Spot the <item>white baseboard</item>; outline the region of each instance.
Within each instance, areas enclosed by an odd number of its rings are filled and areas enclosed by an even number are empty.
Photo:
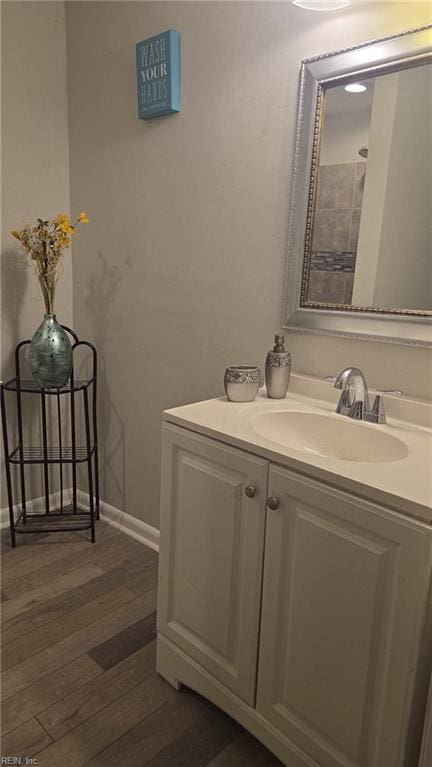
[[[126,534],[155,551],[159,552],[159,530],[112,506],[100,500],[100,516],[103,521],[119,529]],[[26,506],[28,513],[43,513],[45,509],[45,498],[41,497],[27,501]],[[78,505],[84,509],[89,509],[89,495],[79,490],[77,496]],[[9,527],[9,508],[2,508],[0,512],[0,529]],[[60,491],[49,496],[51,509],[60,506]],[[68,489],[63,492],[64,504],[70,504],[72,497],[72,490]],[[15,520],[21,511],[21,505],[17,503],[14,507],[14,514]]]
[[[119,529],[126,534],[155,551],[159,552],[159,539],[160,533],[158,529],[149,525],[101,500],[100,503],[100,518],[107,523]],[[78,490],[78,502],[81,507],[85,509],[89,509],[89,498],[88,494]]]
[[[34,499],[26,500],[26,509],[29,514],[34,513],[43,513],[45,510],[45,495]],[[9,511],[8,506],[4,508],[0,509],[0,530],[9,527]],[[49,494],[49,500],[50,508],[58,508],[60,505],[60,492]],[[71,490],[67,489],[63,491],[63,504],[68,506],[71,502],[72,494]],[[14,518],[16,520],[21,512],[21,504],[19,503],[13,507]]]

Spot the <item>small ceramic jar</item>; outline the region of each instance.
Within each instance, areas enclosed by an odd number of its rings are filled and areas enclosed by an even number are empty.
[[[254,400],[260,386],[260,368],[256,366],[244,365],[237,365],[227,367],[225,372],[224,381],[225,390],[228,400],[234,402],[249,402]]]

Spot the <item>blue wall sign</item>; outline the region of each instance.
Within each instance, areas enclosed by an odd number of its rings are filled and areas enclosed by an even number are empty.
[[[139,118],[145,120],[180,111],[179,96],[180,85],[179,80],[179,33],[174,30],[168,30],[136,44],[138,111]]]

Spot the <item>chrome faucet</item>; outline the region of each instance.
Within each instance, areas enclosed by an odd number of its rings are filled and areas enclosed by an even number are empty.
[[[362,371],[355,367],[349,367],[342,370],[336,378],[332,377],[326,379],[334,382],[334,387],[341,390],[341,394],[336,408],[336,412],[356,420],[363,420],[373,423],[382,424],[386,423],[383,394],[386,393],[400,395],[404,392],[397,390],[391,390],[377,391],[372,406],[370,406],[368,389],[365,377]]]
[[[334,387],[341,390],[341,395],[336,410],[336,412],[357,420],[363,420],[365,413],[369,411],[369,400],[368,389],[364,374],[360,369],[353,367],[348,367],[341,371],[334,382]]]

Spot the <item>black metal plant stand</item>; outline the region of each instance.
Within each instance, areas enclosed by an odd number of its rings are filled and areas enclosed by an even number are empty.
[[[92,367],[91,378],[76,381],[73,368],[68,384],[63,389],[43,389],[32,380],[22,380],[20,373],[20,355],[24,347],[30,344],[30,340],[21,341],[15,349],[15,377],[0,386],[1,412],[11,539],[12,546],[16,547],[16,533],[38,533],[91,530],[91,541],[95,542],[95,520],[99,518],[99,492],[97,426],[97,351],[90,342],[80,340],[74,331],[63,325],[72,338],[73,359],[78,348],[87,347],[91,351]],[[23,439],[23,417],[22,398],[24,394],[38,395],[40,399],[42,434],[42,446],[25,446]],[[44,513],[29,513],[26,503],[26,465],[43,464],[44,504]],[[5,392],[15,392],[17,423],[18,444],[10,448]],[[87,465],[89,510],[78,508],[77,468],[80,463]],[[55,445],[50,445],[48,437],[47,397],[56,397],[57,413],[57,437]],[[50,509],[50,473],[48,467],[53,464],[59,466],[60,505]],[[14,464],[19,466],[20,510],[15,521],[11,468]],[[72,505],[65,504],[65,491],[64,482],[66,465],[71,465],[72,483]],[[82,393],[84,444],[77,444],[77,407]],[[65,430],[65,413],[70,421],[70,444],[63,444]],[[63,410],[60,403],[69,397],[69,407]]]

